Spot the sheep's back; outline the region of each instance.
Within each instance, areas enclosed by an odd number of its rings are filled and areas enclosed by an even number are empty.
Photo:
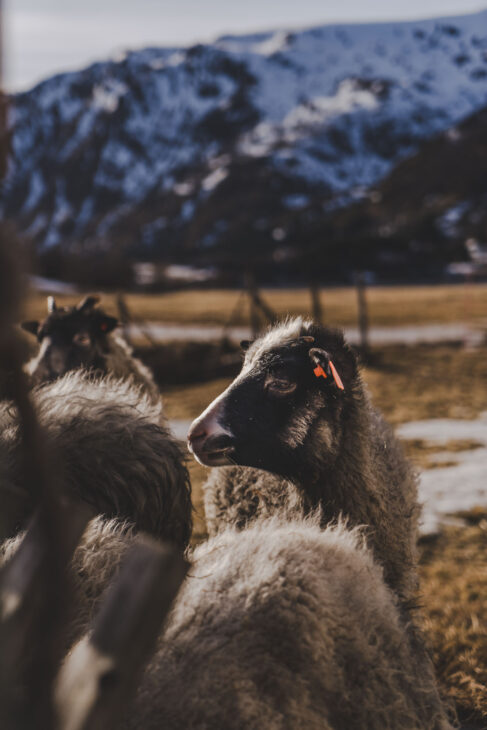
[[[225,728],[229,730],[244,728],[357,728],[409,730],[416,728],[448,728],[431,677],[420,677],[391,594],[357,533],[348,532],[342,527],[322,529],[309,522],[280,523],[277,519],[258,523],[243,532],[228,530],[198,549],[189,576],[180,593],[157,652],[142,681],[137,701],[125,728]]]
[[[192,528],[190,485],[184,457],[180,445],[161,421],[161,407],[152,403],[140,388],[111,377],[94,378],[78,370],[52,383],[36,388],[32,394],[38,420],[44,431],[45,446],[52,454],[57,480],[67,491],[91,505],[95,514],[131,520],[141,529],[184,546],[188,543]],[[16,412],[9,403],[0,406],[0,462],[3,473],[2,488],[6,494],[15,496],[11,524],[5,526],[4,536],[12,535],[22,524],[33,507],[32,498],[18,490],[22,483],[20,442]]]

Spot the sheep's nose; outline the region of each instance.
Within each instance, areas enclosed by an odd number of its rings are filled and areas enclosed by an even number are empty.
[[[192,451],[192,447],[196,444],[202,443],[207,436],[207,432],[205,426],[200,422],[194,421],[190,428],[187,436],[188,448]]]
[[[48,353],[49,365],[51,370],[53,374],[59,375],[63,374],[66,370],[66,361],[63,353],[60,349],[56,348],[51,348]]]
[[[234,453],[235,449],[234,439],[231,433],[227,431],[213,418],[213,414],[210,413],[196,420],[190,428],[187,438],[188,449],[200,463],[209,466],[214,466],[228,464],[230,455]]]

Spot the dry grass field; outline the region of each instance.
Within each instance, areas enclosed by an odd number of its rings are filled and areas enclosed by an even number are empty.
[[[471,322],[480,323],[487,319],[487,284],[395,287],[373,287],[368,290],[367,297],[371,324],[378,326],[456,322]],[[239,290],[203,290],[199,291],[182,291],[165,294],[128,294],[126,299],[130,312],[139,319],[169,323],[224,325],[233,312],[232,323],[236,325],[248,324],[248,304],[246,299],[241,299]],[[352,287],[323,289],[321,295],[325,319],[337,326],[356,325],[357,313],[356,290]],[[268,304],[280,316],[291,314],[308,316],[310,312],[310,297],[307,289],[263,289],[261,293]],[[45,316],[45,297],[34,293],[26,302],[25,319],[33,319]],[[112,294],[103,295],[104,304],[108,310],[116,312],[116,297]],[[79,296],[58,296],[59,305],[79,302]]]
[[[420,602],[424,605],[427,630],[439,678],[445,694],[454,700],[461,719],[476,728],[487,727],[487,512],[481,510],[469,516],[469,527],[448,528],[437,537],[423,540],[420,545],[422,582]],[[452,345],[424,345],[415,347],[398,346],[375,349],[371,364],[363,371],[373,399],[393,424],[426,418],[445,417],[471,419],[487,409],[487,354],[485,349],[468,350]],[[212,382],[170,389],[165,394],[167,412],[171,418],[192,419],[227,386],[229,379],[219,379]],[[207,471],[194,462],[189,462],[194,492],[195,516],[194,540],[204,539],[205,529],[201,487]],[[405,442],[406,451],[419,468],[435,468],[435,452],[444,448],[418,440]],[[448,451],[475,449],[478,443],[458,440],[447,443]]]
[[[468,516],[469,527],[445,529],[439,536],[421,541],[421,602],[424,606],[426,627],[443,692],[455,701],[463,726],[478,729],[487,727],[487,513],[481,509]],[[418,419],[449,418],[471,419],[487,409],[487,349],[464,349],[457,344],[377,347],[363,373],[374,400],[394,426]],[[368,291],[370,323],[377,326],[462,322],[485,326],[487,318],[487,284],[459,286],[372,288]],[[126,300],[133,316],[138,319],[171,323],[224,325],[233,311],[232,324],[248,324],[247,305],[236,291],[202,291],[152,295],[128,295]],[[167,415],[172,419],[193,419],[230,381],[224,378],[204,383],[164,389]],[[356,325],[356,293],[352,287],[322,291],[325,320],[335,325]],[[294,314],[310,315],[309,293],[305,290],[263,290],[262,295],[279,315]],[[195,511],[194,542],[202,540],[206,535],[201,488],[206,475],[204,468],[192,461],[189,465],[192,479]],[[405,442],[406,451],[420,469],[436,467],[435,454],[444,447],[417,440]],[[45,296],[30,297],[26,305],[25,317],[29,319],[45,316]],[[446,445],[454,460],[454,451],[477,448],[476,441],[451,441]],[[108,295],[103,300],[106,309],[116,312],[115,295]],[[75,303],[80,297],[58,297],[58,304]]]

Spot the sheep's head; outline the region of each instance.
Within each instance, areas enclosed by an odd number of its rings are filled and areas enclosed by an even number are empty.
[[[228,388],[193,423],[188,435],[188,447],[200,462],[209,466],[220,466],[234,463],[269,470],[291,478],[299,476],[304,464],[317,457],[321,463],[332,462],[336,457],[342,436],[348,403],[353,400],[358,381],[357,363],[354,354],[345,343],[341,332],[316,326],[298,319],[272,329],[268,334],[253,343],[242,343],[247,349],[241,373]]]
[[[51,381],[71,370],[82,368],[104,370],[103,354],[107,348],[107,336],[118,324],[117,319],[107,315],[96,307],[100,298],[96,296],[87,296],[75,307],[57,307],[53,297],[48,297],[48,315],[42,322],[34,321],[22,322],[22,328],[35,336],[40,344],[40,350],[31,370],[31,374],[35,382]]]

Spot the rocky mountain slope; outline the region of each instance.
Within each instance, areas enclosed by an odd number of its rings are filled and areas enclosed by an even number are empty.
[[[325,26],[297,32],[279,31],[248,36],[226,36],[211,44],[185,48],[153,48],[126,54],[123,58],[96,64],[82,71],[56,76],[13,98],[11,118],[11,167],[3,198],[3,210],[41,252],[60,246],[65,250],[119,249],[139,255],[184,258],[195,253],[241,246],[256,250],[306,244],[323,221],[358,199],[368,200],[368,190],[386,176],[399,161],[414,154],[425,139],[456,126],[463,119],[487,105],[487,15],[487,11],[468,16],[403,23]]]

